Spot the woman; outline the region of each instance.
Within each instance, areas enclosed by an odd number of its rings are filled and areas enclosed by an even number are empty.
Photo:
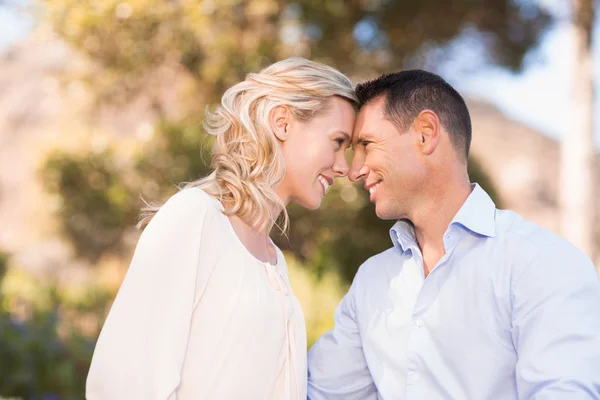
[[[288,223],[285,207],[291,200],[309,209],[317,209],[333,178],[345,176],[349,168],[343,154],[348,147],[355,116],[356,99],[351,82],[334,68],[299,58],[292,58],[274,64],[231,88],[224,94],[220,107],[207,115],[206,130],[217,137],[212,159],[213,172],[200,180],[187,184],[158,210],[150,208],[143,222],[151,220],[141,236],[129,269],[99,337],[87,381],[86,396],[89,400],[104,399],[116,400],[261,399],[306,399],[306,337],[303,313],[289,283],[284,256],[268,237],[279,215],[283,214],[283,231]]]

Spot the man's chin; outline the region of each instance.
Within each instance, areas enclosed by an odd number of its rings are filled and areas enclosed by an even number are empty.
[[[394,213],[389,210],[389,209],[385,207],[385,205],[380,202],[375,204],[375,212],[378,218],[382,220],[390,220],[397,219]]]

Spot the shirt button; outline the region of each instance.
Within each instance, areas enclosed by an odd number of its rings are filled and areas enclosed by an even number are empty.
[[[419,328],[423,326],[423,321],[421,319],[417,319],[415,323],[416,323],[417,327],[419,327]]]
[[[412,382],[415,383],[419,382],[420,378],[420,376],[419,375],[415,373],[411,377]]]

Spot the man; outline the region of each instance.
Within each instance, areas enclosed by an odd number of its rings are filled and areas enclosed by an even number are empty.
[[[362,180],[379,218],[399,220],[390,231],[393,247],[367,260],[359,269],[351,287],[335,312],[335,327],[318,340],[309,353],[309,399],[459,399],[600,399],[600,282],[590,260],[567,241],[509,211],[499,211],[484,190],[476,184],[471,184],[466,170],[472,131],[469,113],[462,97],[439,76],[423,71],[415,70],[390,74],[357,86],[357,94],[362,105],[352,134],[354,156],[349,175],[353,181]]]

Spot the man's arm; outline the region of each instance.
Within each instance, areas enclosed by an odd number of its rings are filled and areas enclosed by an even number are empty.
[[[542,249],[542,253],[514,279],[512,296],[513,306],[512,330],[513,342],[518,354],[516,376],[519,399],[600,399],[600,281],[592,263],[582,252],[565,242],[559,242]]]
[[[355,302],[357,278],[356,277],[350,289],[336,309],[334,328],[325,334],[313,345],[308,354],[308,400],[332,400],[336,399],[353,400],[377,400],[377,390],[368,369],[363,350],[357,322]]]

